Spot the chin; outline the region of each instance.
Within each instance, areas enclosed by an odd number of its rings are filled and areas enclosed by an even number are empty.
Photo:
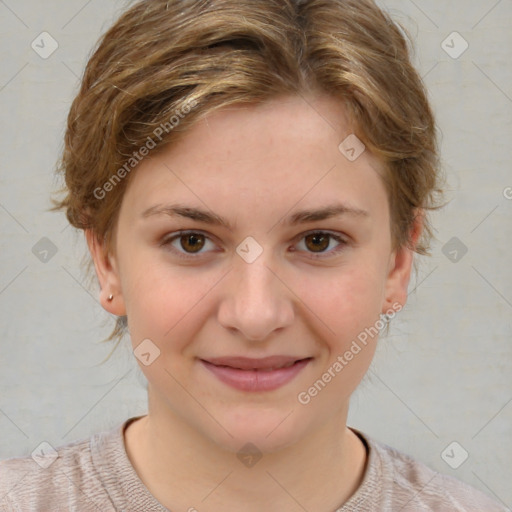
[[[299,441],[301,437],[301,433],[305,435],[304,424],[297,425],[297,419],[293,418],[294,414],[291,407],[286,413],[284,409],[272,411],[266,410],[240,411],[228,417],[224,417],[221,422],[219,415],[217,418],[225,429],[221,428],[215,430],[215,432],[210,432],[210,436],[215,443],[224,449],[236,453],[249,443],[255,446],[261,453],[273,453],[286,448]]]

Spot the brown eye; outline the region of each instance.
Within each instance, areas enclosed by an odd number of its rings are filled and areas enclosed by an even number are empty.
[[[307,248],[315,252],[322,252],[328,248],[330,240],[332,236],[327,234],[321,233],[314,233],[305,237],[305,241]]]
[[[159,245],[169,251],[172,255],[182,259],[195,260],[214,252],[216,247],[212,239],[206,234],[196,231],[181,231],[163,237],[161,240]]]
[[[194,233],[190,234],[185,234],[180,237],[180,244],[183,249],[188,252],[194,253],[199,251],[203,248],[205,243],[205,236],[200,234]]]
[[[345,237],[335,233],[320,231],[313,231],[308,233],[303,234],[298,245],[299,250],[308,254],[309,257],[313,259],[327,258],[334,257],[338,255],[349,246],[349,242]]]

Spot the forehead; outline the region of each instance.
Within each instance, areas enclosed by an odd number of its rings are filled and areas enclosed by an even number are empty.
[[[156,204],[179,200],[195,206],[201,206],[229,218],[235,213],[237,217],[249,218],[265,213],[274,218],[297,205],[306,208],[317,207],[322,204],[340,201],[358,208],[377,212],[387,209],[386,193],[379,175],[382,171],[380,164],[368,150],[363,151],[354,161],[347,157],[346,148],[357,143],[342,101],[328,96],[287,96],[259,104],[246,104],[233,106],[212,112],[197,122],[179,142],[144,160],[135,170],[123,201],[130,204],[129,214],[139,214]],[[349,142],[340,148],[340,144],[348,138]]]

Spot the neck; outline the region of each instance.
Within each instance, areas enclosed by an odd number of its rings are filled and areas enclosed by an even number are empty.
[[[216,444],[171,414],[150,404],[149,414],[131,423],[125,431],[125,446],[130,460],[141,480],[156,499],[169,510],[181,510],[217,512],[239,511],[242,503],[244,511],[301,511],[305,510],[331,511],[341,506],[358,488],[364,476],[366,460],[366,449],[359,437],[346,427],[346,414],[329,423],[293,445],[272,453],[266,453],[258,460],[246,457],[241,460],[232,452]]]

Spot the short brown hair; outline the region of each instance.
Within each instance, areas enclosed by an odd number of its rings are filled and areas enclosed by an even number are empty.
[[[65,177],[64,200],[53,200],[55,210],[65,209],[68,221],[78,229],[90,229],[113,251],[111,242],[124,191],[130,178],[127,162],[136,165],[135,155],[159,135],[157,150],[176,142],[199,119],[220,108],[246,102],[263,102],[280,95],[301,94],[317,91],[339,98],[345,105],[355,134],[382,163],[391,212],[391,230],[394,246],[407,245],[415,214],[439,207],[435,199],[441,194],[440,165],[434,116],[421,78],[411,62],[410,37],[405,29],[371,0],[143,0],[137,2],[103,35],[86,67],[79,92],[72,104],[68,118],[64,148],[57,171]],[[422,238],[413,249],[426,255],[432,235],[430,222],[425,218]],[[119,317],[109,340],[122,337],[126,326],[126,317]]]

